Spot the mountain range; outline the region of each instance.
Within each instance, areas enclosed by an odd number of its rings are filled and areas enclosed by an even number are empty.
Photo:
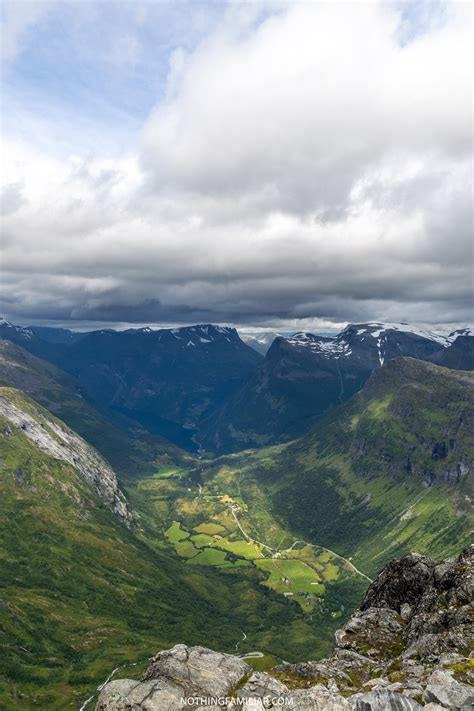
[[[82,333],[46,327],[19,327],[2,320],[0,324],[0,336],[47,360],[73,376],[85,397],[91,400],[120,426],[159,435],[192,452],[222,453],[287,441],[304,434],[318,419],[359,391],[374,369],[391,359],[404,356],[431,361],[447,367],[469,370],[474,368],[474,338],[466,328],[445,336],[402,324],[371,323],[350,325],[334,338],[303,332],[288,336],[266,333],[242,340],[235,329],[210,324],[179,328],[154,330],[145,328],[122,331],[104,330]],[[267,350],[264,356],[251,346],[252,338]]]
[[[221,406],[204,426],[201,436],[205,448],[211,451],[237,451],[246,447],[259,446],[292,439],[304,433],[321,417],[359,391],[374,369],[394,358],[405,356],[426,360],[439,358],[439,364],[460,363],[464,369],[473,369],[472,345],[474,337],[464,332],[455,332],[445,336],[418,330],[403,324],[359,324],[349,326],[334,339],[303,332],[287,338],[276,338],[262,363],[239,390]]]
[[[164,436],[179,445],[195,451],[197,444],[191,439],[198,423],[239,388],[262,358],[240,339],[235,329],[208,325],[154,331],[148,328],[121,331],[101,330],[70,337],[63,330],[58,334],[51,329],[25,329],[3,324],[0,328],[0,334],[34,354],[50,361],[73,376],[93,400],[113,414],[132,418],[141,429]]]

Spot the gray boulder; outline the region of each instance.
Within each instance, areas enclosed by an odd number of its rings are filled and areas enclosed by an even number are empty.
[[[437,703],[447,709],[458,710],[466,708],[474,708],[474,688],[466,684],[460,682],[453,678],[452,674],[446,670],[437,669],[428,678],[424,696],[424,701]]]
[[[181,703],[179,686],[162,681],[157,681],[144,683],[125,679],[112,681],[107,684],[100,694],[96,708],[101,711],[179,711],[184,707]]]
[[[413,699],[405,695],[384,689],[374,691],[364,694],[357,694],[350,699],[354,711],[421,711],[423,707]]]
[[[222,696],[227,694],[239,684],[244,676],[252,673],[252,668],[242,659],[233,655],[218,653],[200,646],[192,647],[180,644],[169,650],[162,651],[152,658],[151,664],[143,676],[142,681],[167,679],[176,683],[188,695],[198,694],[212,696]]]
[[[190,647],[180,644],[171,649],[160,652],[154,657],[141,682],[126,680],[119,680],[108,683],[101,691],[96,707],[97,711],[179,711],[187,707],[185,702],[186,698],[201,699],[194,703],[193,708],[205,707],[207,698],[228,697],[253,671],[248,664],[238,657],[220,653],[201,647]]]

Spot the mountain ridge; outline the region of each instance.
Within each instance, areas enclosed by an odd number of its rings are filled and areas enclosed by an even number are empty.
[[[172,329],[131,329],[124,331],[102,330],[87,333],[70,343],[45,341],[31,329],[25,329],[4,323],[0,328],[0,336],[10,340],[37,356],[45,359],[72,375],[82,386],[90,397],[110,413],[126,417],[151,433],[161,435],[177,444],[193,451],[199,446],[193,441],[193,434],[202,418],[239,387],[251,370],[261,361],[262,357],[240,339],[235,329],[208,324]]]
[[[0,333],[31,352],[55,364],[76,378],[88,398],[117,420],[118,425],[135,422],[136,427],[161,436],[188,450],[213,455],[288,441],[303,435],[319,419],[358,392],[374,370],[393,358],[408,356],[453,367],[474,368],[474,338],[466,327],[445,335],[403,323],[369,322],[349,325],[334,337],[302,331],[289,336],[277,335],[264,357],[243,342],[235,328],[207,324],[155,330],[148,327],[118,331],[104,329],[81,334],[41,327],[24,328],[2,322]]]
[[[425,332],[413,333],[410,326],[390,324],[390,328],[384,329],[380,323],[350,325],[334,338],[299,332],[290,337],[279,337],[274,340],[263,362],[238,391],[204,422],[201,440],[207,450],[220,452],[234,451],[251,446],[260,446],[290,440],[302,435],[320,418],[359,391],[374,370],[390,360],[401,356],[414,357],[421,360],[436,360],[437,354],[458,349],[463,339],[471,348],[474,337],[454,332],[447,337]]]

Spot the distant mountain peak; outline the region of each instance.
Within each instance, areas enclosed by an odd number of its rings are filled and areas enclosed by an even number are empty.
[[[240,341],[237,331],[234,328],[211,324],[198,324],[198,325],[179,327],[166,330],[177,340],[181,340],[185,343],[186,347],[206,345],[215,342],[221,342],[225,341],[229,343]]]
[[[276,339],[285,335],[283,333],[271,331],[253,332],[240,331],[239,335],[242,340],[260,354],[265,355],[268,351]]]
[[[4,318],[0,316],[0,326],[6,329],[11,330],[27,338],[31,338],[33,336],[33,332],[28,328],[16,325],[13,324]]]
[[[312,353],[319,354],[326,358],[332,358],[336,360],[342,357],[346,357],[352,355],[352,350],[349,343],[339,336],[337,338],[322,336],[305,331],[294,333],[291,337],[285,338],[285,341],[292,346],[297,347],[301,347],[309,349]]]
[[[462,328],[454,331],[449,334],[449,338],[453,340],[460,336],[472,336],[474,335],[473,331],[469,328]]]
[[[346,327],[340,335],[349,334],[356,334],[357,336],[368,335],[377,338],[389,331],[393,331],[397,332],[410,334],[436,342],[445,347],[451,343],[451,335],[445,335],[429,330],[423,329],[413,325],[403,322],[370,322],[366,323],[351,324]]]

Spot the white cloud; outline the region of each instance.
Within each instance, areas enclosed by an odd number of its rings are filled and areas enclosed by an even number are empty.
[[[443,23],[434,24],[403,46],[399,44],[399,14],[388,4],[299,3],[288,5],[252,28],[247,17],[238,30],[231,24],[237,8],[233,7],[221,25],[192,54],[179,50],[172,55],[166,100],[157,107],[145,126],[140,155],[130,150],[118,158],[66,154],[59,158],[23,141],[7,140],[7,214],[4,219],[3,289],[9,315],[21,319],[180,322],[206,319],[276,326],[386,318],[438,323],[468,320],[470,315],[472,276],[471,126],[468,9],[461,5],[450,5]]]
[[[348,194],[363,170],[377,169],[386,156],[407,154],[408,159],[436,152],[441,157],[458,155],[469,149],[471,138],[471,118],[466,99],[470,89],[469,29],[462,6],[448,24],[401,47],[397,41],[398,16],[389,4],[296,3],[288,12],[265,21],[252,36],[236,41],[218,33],[176,69],[169,101],[158,107],[148,123],[145,136],[144,160],[155,176],[156,184],[218,196],[250,194],[259,196],[264,211],[271,208],[295,211],[341,210]]]

